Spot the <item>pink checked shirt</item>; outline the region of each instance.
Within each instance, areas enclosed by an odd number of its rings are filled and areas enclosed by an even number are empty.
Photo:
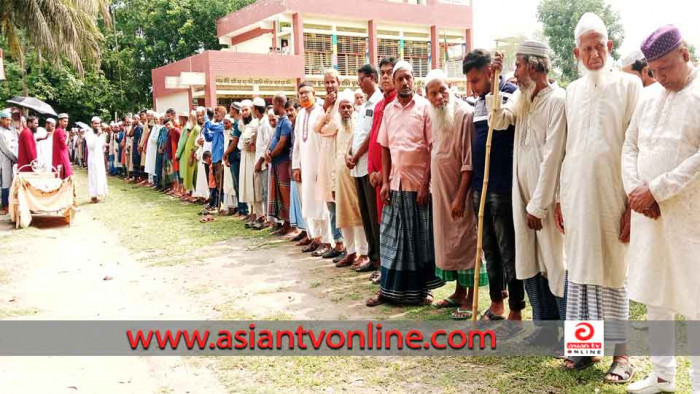
[[[414,94],[410,103],[404,108],[398,98],[386,106],[377,141],[383,146],[390,149],[391,157],[390,189],[396,191],[418,191],[422,183],[426,169],[430,164],[430,151],[429,147],[432,142],[432,133],[430,120],[428,112],[429,101],[420,96]]]

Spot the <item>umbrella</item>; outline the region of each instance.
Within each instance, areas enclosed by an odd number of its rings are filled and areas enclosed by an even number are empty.
[[[41,114],[57,116],[57,114],[52,107],[48,104],[38,99],[30,97],[14,97],[6,102],[13,104],[29,109],[33,110]]]

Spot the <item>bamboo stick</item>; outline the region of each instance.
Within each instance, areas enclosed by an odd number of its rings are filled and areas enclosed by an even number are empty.
[[[480,272],[482,259],[481,257],[483,250],[483,225],[485,205],[490,173],[490,158],[493,130],[493,113],[500,107],[501,103],[498,99],[499,89],[499,81],[500,71],[496,70],[493,75],[492,86],[493,106],[489,120],[489,126],[486,145],[486,149],[484,173],[478,217],[477,250],[475,258],[474,275],[474,284],[472,314],[472,321],[477,321],[478,315],[479,290]]]

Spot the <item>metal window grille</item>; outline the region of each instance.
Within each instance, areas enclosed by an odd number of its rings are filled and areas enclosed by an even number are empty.
[[[377,51],[378,55],[377,64],[385,57],[390,57],[399,58],[399,40],[378,38],[377,43]]]
[[[337,36],[338,62],[338,70],[341,76],[355,76],[359,68],[365,63],[366,41],[364,37]]]
[[[410,41],[405,41],[404,46],[404,59],[413,65],[413,72],[415,77],[425,77],[430,69],[429,58],[429,47],[428,42]]]
[[[332,39],[331,35],[311,33],[304,33],[304,47],[305,75],[322,75],[325,69],[332,67]]]

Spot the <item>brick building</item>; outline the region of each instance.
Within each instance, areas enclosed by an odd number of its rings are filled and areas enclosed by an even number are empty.
[[[217,34],[223,49],[216,51],[207,51],[153,70],[152,74],[154,103],[157,110],[162,111],[169,107],[184,110],[194,104],[212,106],[219,104],[225,105],[238,98],[257,96],[269,98],[278,90],[295,97],[297,84],[303,79],[317,83],[317,93],[323,97],[322,73],[325,68],[335,67],[340,72],[343,87],[353,88],[357,86],[356,69],[368,62],[376,65],[381,57],[392,56],[412,62],[419,87],[423,78],[431,68],[445,68],[453,85],[464,94],[467,82],[461,72],[461,60],[472,46],[472,9],[470,0],[262,0],[217,20]]]

